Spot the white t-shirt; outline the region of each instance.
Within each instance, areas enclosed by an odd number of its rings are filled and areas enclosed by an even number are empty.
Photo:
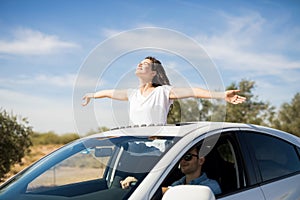
[[[128,98],[130,106],[129,111],[130,123],[134,125],[140,125],[144,124],[148,125],[153,124],[166,124],[168,114],[170,106],[173,102],[173,101],[169,99],[169,95],[172,87],[168,85],[162,85],[164,86],[159,86],[154,89],[146,98],[141,93],[139,89],[128,89]]]

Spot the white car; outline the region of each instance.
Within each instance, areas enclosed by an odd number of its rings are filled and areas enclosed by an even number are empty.
[[[299,137],[280,131],[264,127],[244,124],[209,122],[198,122],[196,123],[186,123],[175,125],[131,127],[117,129],[82,138],[67,145],[48,155],[13,177],[0,186],[0,200],[87,200],[106,199],[111,200],[126,199],[137,200],[178,199],[192,199],[196,197],[204,199],[241,200],[271,200],[278,199],[293,200],[300,199],[300,141]],[[215,197],[207,186],[175,186],[162,195],[161,188],[170,186],[176,180],[183,176],[178,166],[182,157],[195,145],[201,145],[201,153],[207,157],[202,171],[206,172],[208,177],[217,181],[223,192]],[[121,189],[120,181],[128,176],[134,176],[138,181],[132,183],[128,189]]]

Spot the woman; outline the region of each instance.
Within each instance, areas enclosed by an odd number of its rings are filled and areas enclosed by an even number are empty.
[[[135,125],[165,124],[167,120],[169,109],[174,99],[180,99],[192,97],[197,98],[202,98],[225,99],[228,103],[237,104],[244,102],[247,98],[237,95],[240,90],[230,90],[223,92],[214,92],[199,88],[179,88],[171,87],[168,78],[160,61],[153,57],[148,56],[143,61],[138,64],[135,74],[139,79],[140,84],[138,89],[114,90],[102,90],[95,93],[88,93],[83,98],[84,101],[82,105],[85,106],[89,103],[91,98],[109,98],[119,100],[129,101],[130,105],[129,115],[131,123]]]

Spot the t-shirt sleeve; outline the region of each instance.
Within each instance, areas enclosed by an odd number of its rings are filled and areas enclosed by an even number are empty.
[[[127,92],[127,96],[129,101],[130,101],[132,97],[136,90],[137,89],[128,89]]]
[[[162,86],[164,91],[164,92],[167,97],[168,99],[170,95],[170,93],[173,87],[169,85],[164,85]],[[170,100],[170,104],[173,104],[173,100]]]

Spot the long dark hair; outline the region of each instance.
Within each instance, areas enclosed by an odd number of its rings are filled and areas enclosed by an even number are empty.
[[[156,87],[164,85],[171,85],[164,69],[160,61],[156,59],[157,58],[150,56],[148,56],[144,59],[148,59],[152,61],[152,71],[156,71],[156,75],[155,76],[152,80],[152,83],[153,87]]]

